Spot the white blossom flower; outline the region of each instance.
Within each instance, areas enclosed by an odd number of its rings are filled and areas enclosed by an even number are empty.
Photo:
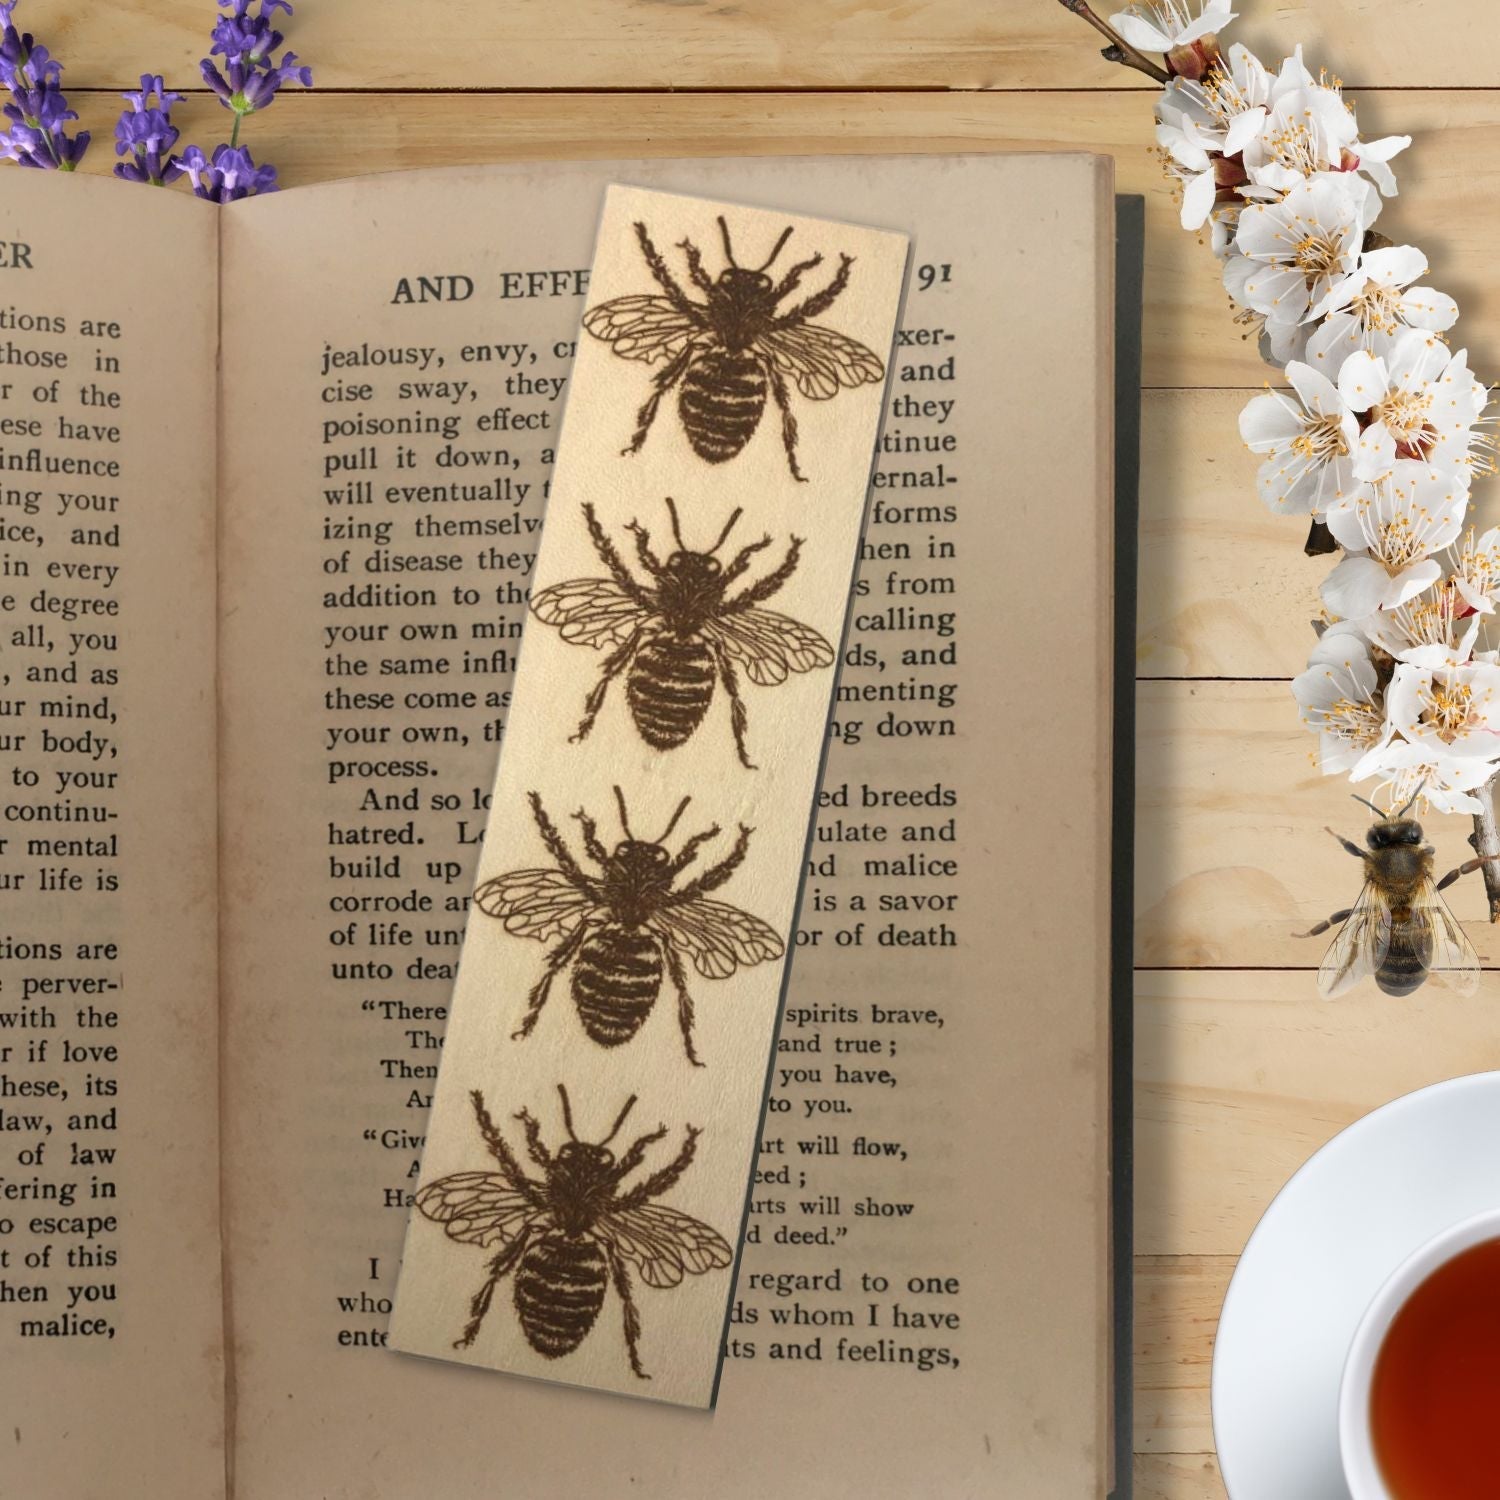
[[[1472,526],[1466,534],[1458,551],[1457,562],[1451,577],[1452,586],[1468,608],[1476,612],[1474,617],[1496,613],[1496,601],[1500,599],[1500,528],[1492,528],[1477,537]]]
[[[1392,726],[1408,741],[1438,759],[1491,760],[1500,755],[1500,665],[1476,659],[1460,665],[1437,669],[1398,663],[1386,693],[1387,712]]]
[[[1433,585],[1442,575],[1442,568],[1430,555],[1450,545],[1458,536],[1467,502],[1467,489],[1451,476],[1418,461],[1402,461],[1379,483],[1341,501],[1329,504],[1325,520],[1333,536],[1348,552],[1324,582],[1321,592],[1326,607],[1339,618],[1358,619],[1382,609],[1395,609]]]
[[[1236,254],[1226,263],[1222,279],[1232,298],[1261,318],[1279,363],[1294,356],[1301,325],[1308,320],[1311,308],[1326,297],[1333,285],[1351,273],[1357,264],[1366,228],[1374,216],[1370,206],[1379,200],[1346,174],[1321,174],[1295,186],[1280,202],[1247,205],[1240,213],[1235,240]]]
[[[1336,371],[1348,355],[1362,348],[1378,354],[1387,353],[1399,332],[1408,326],[1438,333],[1451,328],[1458,318],[1457,304],[1447,295],[1430,288],[1410,285],[1427,274],[1428,261],[1421,251],[1412,246],[1395,246],[1364,252],[1354,272],[1334,284],[1324,298],[1312,310],[1312,318],[1324,320],[1308,341],[1308,362]]]
[[[1200,229],[1212,214],[1215,219],[1215,253],[1223,258],[1240,204],[1232,192],[1248,181],[1240,154],[1262,128],[1271,96],[1273,78],[1254,55],[1241,44],[1236,44],[1198,79],[1173,78],[1164,88],[1156,106],[1158,144],[1167,155],[1169,172],[1183,183],[1182,222],[1188,230]]]
[[[1207,221],[1217,198],[1220,177],[1243,179],[1243,172],[1232,172],[1224,154],[1225,136],[1194,91],[1196,86],[1175,79],[1164,91],[1158,103],[1157,141],[1166,158],[1169,175],[1179,179],[1184,189],[1180,216],[1184,229],[1197,230]]]
[[[1353,470],[1360,479],[1375,480],[1387,473],[1401,459],[1421,460],[1439,468],[1467,488],[1476,469],[1490,469],[1489,460],[1474,450],[1485,446],[1474,429],[1488,402],[1488,392],[1469,372],[1466,350],[1454,354],[1434,335],[1418,329],[1406,329],[1396,338],[1387,357],[1360,350],[1349,356],[1340,369],[1338,385],[1343,400],[1353,411],[1367,416],[1369,425],[1361,432]]]
[[[1411,145],[1412,137],[1404,135],[1383,137],[1371,142],[1364,142],[1357,139],[1345,150],[1344,169],[1358,172],[1368,177],[1385,198],[1399,196],[1399,189],[1394,173],[1389,166],[1389,161]]]
[[[1304,65],[1300,48],[1284,62],[1272,86],[1269,105],[1259,130],[1243,146],[1243,162],[1251,184],[1245,196],[1276,197],[1319,172],[1362,173],[1386,196],[1394,196],[1398,189],[1388,161],[1410,144],[1410,137],[1388,137],[1371,143],[1360,142],[1357,122],[1336,81],[1314,77]]]
[[[1470,661],[1481,620],[1451,579],[1391,610],[1381,610],[1357,623],[1363,635],[1376,647],[1398,662],[1433,668],[1450,669]]]
[[[1402,807],[1420,794],[1422,801],[1439,813],[1481,813],[1481,802],[1471,794],[1489,780],[1494,766],[1480,758],[1459,758],[1435,754],[1429,747],[1394,738],[1368,752],[1349,774],[1354,783],[1376,778],[1385,789],[1385,805],[1392,810]]]
[[[1240,432],[1250,451],[1270,455],[1259,471],[1258,486],[1261,499],[1275,514],[1321,514],[1331,502],[1353,495],[1360,485],[1353,466],[1360,435],[1359,423],[1336,385],[1308,365],[1293,361],[1285,369],[1294,394],[1274,390],[1253,399],[1240,415]]]
[[[1223,136],[1222,151],[1229,157],[1239,156],[1260,133],[1272,98],[1274,79],[1258,58],[1243,45],[1236,43],[1227,50],[1203,79],[1195,81],[1174,80],[1179,91],[1198,103],[1207,118]]]
[[[1380,695],[1376,670],[1370,659],[1369,645],[1357,625],[1341,621],[1330,627],[1314,646],[1307,669],[1292,682],[1292,692],[1299,705],[1304,724],[1319,735],[1319,765],[1325,775],[1350,771],[1371,749],[1386,744],[1392,732]]]
[[[1109,24],[1128,45],[1144,52],[1165,54],[1200,41],[1224,28],[1236,18],[1230,7],[1230,0],[1199,0],[1200,10],[1195,16],[1191,0],[1134,0],[1128,9],[1111,17]]]

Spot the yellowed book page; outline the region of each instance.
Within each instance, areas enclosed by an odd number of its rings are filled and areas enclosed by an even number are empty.
[[[218,1200],[215,711],[215,376],[218,220],[213,206],[121,182],[10,171],[0,189],[0,982],[0,1491],[33,1500],[195,1500],[224,1493],[223,1367]]]
[[[235,1463],[240,1500],[311,1494],[403,1500],[589,1494],[1029,1497],[1072,1500],[1103,1488],[1106,1392],[1108,751],[1110,734],[1110,184],[1107,164],[1079,157],[551,164],[375,178],[233,206],[225,216],[226,493],[224,511],[226,1185],[236,1366]],[[711,1417],[396,1356],[383,1345],[510,686],[543,499],[604,187],[614,180],[902,229],[914,235],[913,285],[899,338],[810,874],[717,1408]],[[277,336],[268,339],[259,287],[275,270]],[[625,1342],[614,1316],[594,1336]]]

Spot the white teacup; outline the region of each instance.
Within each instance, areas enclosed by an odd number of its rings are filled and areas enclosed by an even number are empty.
[[[1376,1363],[1387,1333],[1398,1312],[1426,1279],[1457,1255],[1477,1245],[1500,1238],[1500,1207],[1456,1224],[1420,1246],[1387,1279],[1368,1306],[1355,1333],[1344,1364],[1339,1401],[1339,1445],[1345,1478],[1354,1500],[1396,1500],[1382,1478],[1375,1452],[1371,1423],[1371,1389]]]

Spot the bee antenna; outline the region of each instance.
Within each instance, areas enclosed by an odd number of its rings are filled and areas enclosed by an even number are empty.
[[[1426,781],[1425,779],[1418,786],[1408,801],[1396,815],[1396,819],[1403,818],[1420,797],[1425,790]]]
[[[667,827],[656,842],[661,845],[669,837],[691,801],[691,796],[686,796],[682,801],[674,813]]]
[[[1387,816],[1380,808],[1371,801],[1362,797],[1357,794],[1351,794],[1353,800],[1355,800],[1368,808],[1379,817],[1383,819]]]
[[[602,1146],[607,1145],[615,1138],[638,1099],[637,1095],[632,1094],[626,1102],[615,1122],[609,1134],[605,1137],[598,1144]]]
[[[634,841],[634,836],[629,827],[624,796],[621,787],[617,785],[613,788],[619,811],[621,825],[627,838]]]
[[[711,549],[710,553],[716,552],[724,543],[740,517],[743,513],[743,508],[736,508],[728,520],[719,537]]]
[[[775,261],[793,232],[793,226],[789,225],[783,232],[773,249],[769,257],[759,269],[760,273],[766,271]]]
[[[719,226],[727,260],[731,267],[737,267],[731,243],[726,221],[722,214],[716,218]]]
[[[688,551],[682,537],[678,514],[673,497],[667,496],[665,501],[671,519],[673,535],[679,550]]]
[[[561,1100],[565,1127],[570,1138],[576,1142],[578,1139],[575,1132],[571,1111],[570,1102],[564,1085],[559,1083],[557,1087]]]

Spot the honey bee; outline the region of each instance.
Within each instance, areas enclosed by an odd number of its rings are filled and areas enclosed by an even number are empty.
[[[661,561],[653,554],[647,529],[631,522],[637,556],[652,583],[644,585],[633,576],[588,504],[582,506],[593,544],[612,577],[576,579],[543,589],[532,602],[532,611],[570,642],[610,650],[573,739],[581,742],[591,731],[611,682],[623,672],[629,713],[641,737],[656,750],[683,745],[703,722],[720,680],[731,702],[731,726],[740,763],[753,770],[744,739],[749,718],[739,688],[736,665],[758,686],[782,684],[790,674],[833,665],[835,649],[820,633],[786,615],[757,607],[780,590],[796,570],[803,540],[793,537],[786,557],[776,569],[732,598],[728,591],[746,572],[754,555],[772,544],[769,535],[742,548],[726,567],[715,555],[743,512],[735,509],[713,547],[706,552],[693,551],[684,544],[675,503],[666,499],[677,549]]]
[[[717,217],[727,265],[714,281],[705,270],[699,249],[687,238],[679,242],[692,282],[706,300],[696,302],[678,283],[641,222],[634,226],[646,264],[665,295],[628,295],[612,299],[585,313],[583,327],[624,358],[647,363],[667,362],[652,380],[652,393],[638,411],[636,430],[624,453],[639,452],[655,419],[662,397],[680,383],[679,414],[691,448],[708,463],[725,463],[743,449],[760,424],[770,392],[781,415],[781,436],[792,475],[804,481],[797,459],[797,427],[787,380],[808,400],[828,400],[840,390],[882,380],[884,362],[863,344],[811,320],[832,306],[848,285],[853,258],[841,253],[839,269],[825,288],[780,313],[777,307],[823,259],[819,253],[792,266],[777,283],[767,273],[793,232],[789,225],[760,269],[742,268],[736,263],[725,218]]]
[[[1402,998],[1420,987],[1431,972],[1460,994],[1472,994],[1478,984],[1480,970],[1478,954],[1439,893],[1499,854],[1469,860],[1434,882],[1433,873],[1434,847],[1424,845],[1421,823],[1407,815],[1420,793],[1420,788],[1399,812],[1386,814],[1364,798],[1354,797],[1377,815],[1366,834],[1368,851],[1328,828],[1334,838],[1365,865],[1366,882],[1355,906],[1336,912],[1300,937],[1315,937],[1342,923],[1319,969],[1319,990],[1324,998],[1335,998],[1369,975],[1384,993]]]
[[[480,1132],[500,1171],[467,1171],[445,1176],[417,1191],[417,1208],[454,1240],[498,1251],[489,1262],[487,1279],[471,1300],[469,1319],[453,1347],[468,1348],[479,1333],[500,1282],[514,1270],[513,1301],[526,1341],[542,1357],[555,1360],[575,1351],[596,1324],[611,1281],[623,1305],[625,1339],[634,1375],[649,1380],[638,1351],[641,1323],[627,1267],[634,1267],[648,1287],[663,1289],[679,1286],[684,1276],[730,1267],[734,1255],[728,1242],[707,1224],[678,1210],[650,1202],[673,1188],[693,1161],[700,1130],[690,1124],[676,1158],[622,1193],[622,1181],[643,1164],[647,1149],[667,1135],[665,1124],[636,1140],[617,1161],[608,1147],[637,1101],[632,1094],[602,1142],[583,1142],[576,1137],[567,1091],[558,1084],[567,1139],[553,1154],[543,1142],[539,1122],[524,1108],[515,1117],[524,1127],[528,1154],[543,1176],[530,1178],[488,1112],[482,1092],[470,1093]]]
[[[581,808],[577,813],[587,854],[602,868],[599,877],[585,871],[570,851],[534,791],[528,797],[541,836],[558,867],[517,870],[486,881],[475,891],[475,904],[488,915],[500,919],[508,932],[544,942],[560,937],[528,999],[528,1009],[514,1037],[521,1040],[533,1031],[557,974],[572,964],[571,996],[587,1036],[603,1047],[615,1047],[634,1038],[656,1003],[665,973],[670,976],[678,996],[678,1021],[689,1062],[701,1067],[692,1038],[694,1009],[682,956],[685,951],[702,977],[723,980],[738,968],[782,957],[784,941],[768,924],[728,903],[706,899],[709,893],[725,883],[746,857],[752,830],[741,824],[735,846],[724,859],[678,889],[673,883],[695,858],[700,847],[722,832],[717,824],[687,839],[674,859],[664,845],[692,799],[685,796],[659,839],[637,840],[629,828],[623,794],[617,785],[614,790],[625,840],[609,852],[599,840],[595,821]]]

